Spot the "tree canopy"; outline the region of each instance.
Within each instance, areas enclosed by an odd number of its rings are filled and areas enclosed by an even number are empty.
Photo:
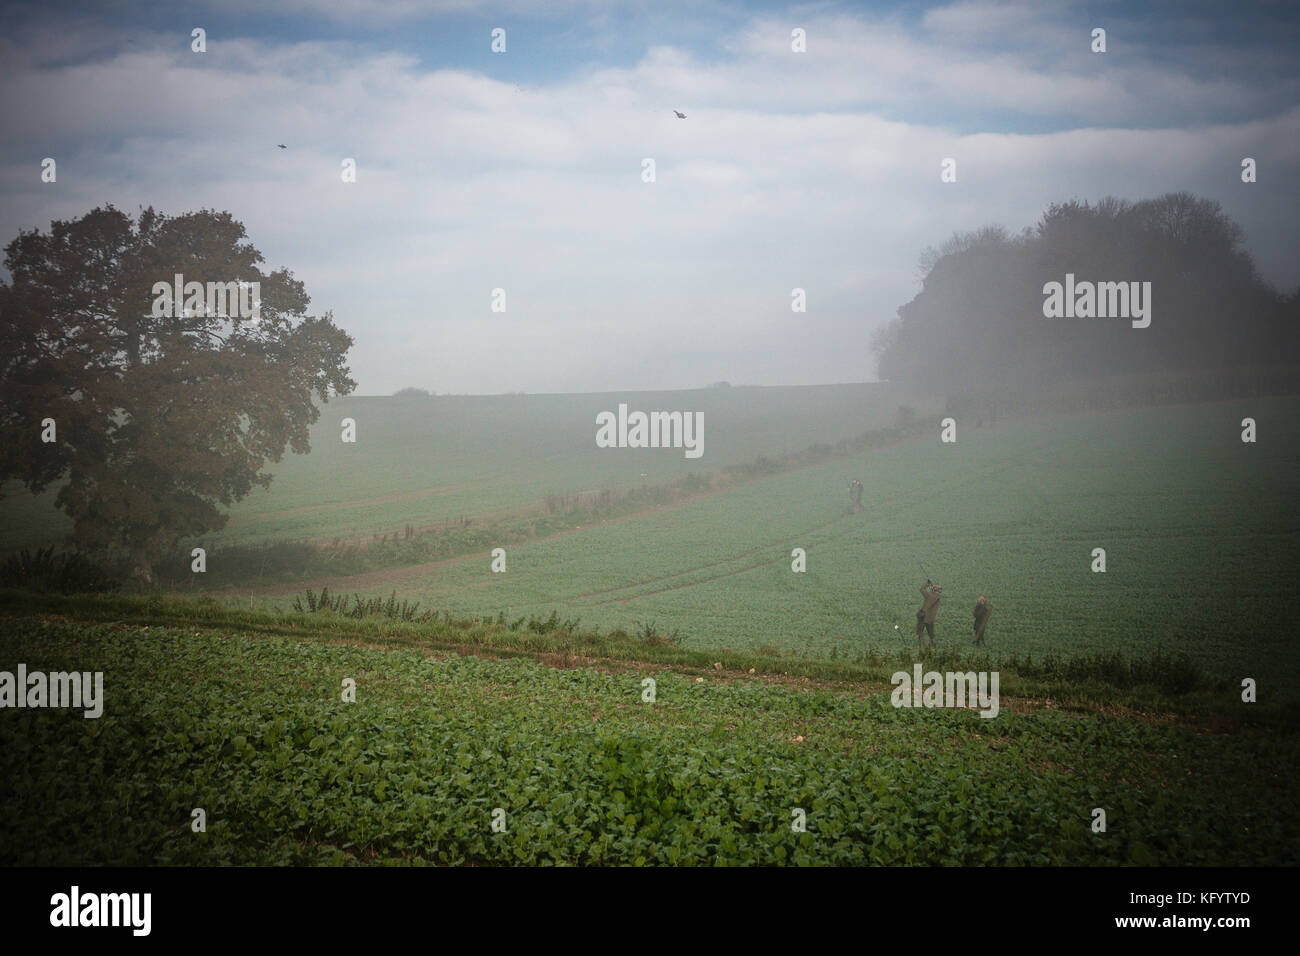
[[[1098,378],[1117,374],[1222,368],[1295,362],[1300,356],[1296,330],[1297,296],[1281,295],[1258,276],[1250,256],[1241,246],[1242,231],[1215,202],[1180,193],[1134,203],[1107,197],[1094,205],[1074,201],[1051,205],[1034,228],[1015,236],[996,226],[954,236],[940,248],[922,253],[923,289],[899,310],[897,319],[877,334],[874,344],[880,377],[948,389],[1004,380],[1038,387],[1067,378]],[[1043,312],[1045,283],[1063,281],[1068,273],[1085,282],[1151,282],[1152,322],[1148,328],[1134,329],[1129,322],[1112,318],[1046,318]]]
[[[344,360],[353,340],[333,323],[332,315],[306,316],[309,296],[288,270],[262,272],[263,257],[246,239],[245,227],[228,213],[204,210],[171,218],[145,208],[136,222],[109,204],[76,220],[52,222],[50,232],[23,231],[4,249],[11,283],[0,283],[0,479],[17,479],[35,493],[62,481],[55,503],[73,519],[72,543],[86,549],[122,549],[129,552],[133,573],[149,581],[153,560],[184,537],[222,528],[227,518],[221,509],[272,480],[263,465],[280,460],[286,447],[299,454],[309,451],[308,426],[320,416],[315,402],[356,388]],[[258,284],[257,317],[188,300],[159,308],[158,284],[172,285],[177,274],[187,283]]]

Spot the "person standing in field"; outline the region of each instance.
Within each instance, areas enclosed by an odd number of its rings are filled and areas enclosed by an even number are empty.
[[[987,601],[986,596],[980,595],[974,609],[974,645],[985,645],[984,637],[985,629],[992,612],[992,607]]]
[[[860,480],[854,478],[850,483],[849,490],[851,502],[851,511],[855,513],[860,510],[864,488]]]
[[[923,632],[928,632],[931,646],[935,645],[935,637],[934,626],[941,597],[942,588],[934,584],[928,579],[920,590],[923,597],[922,607],[918,610],[916,632],[919,644],[921,644]]]

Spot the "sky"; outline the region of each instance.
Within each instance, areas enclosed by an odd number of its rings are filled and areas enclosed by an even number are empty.
[[[110,203],[134,216],[145,205],[171,215],[207,208],[231,212],[272,269],[286,267],[307,286],[313,315],[329,311],[356,342],[348,357],[359,395],[387,394],[406,386],[463,394],[689,388],[710,384],[795,385],[874,380],[873,334],[920,290],[919,255],[956,233],[998,223],[1014,233],[1035,223],[1050,203],[1115,196],[1135,201],[1182,189],[1217,201],[1242,228],[1261,275],[1282,290],[1300,288],[1300,6],[1292,3],[1079,3],[1073,2],[803,3],[402,0],[225,0],[205,2],[9,3],[0,12],[0,242]],[[1242,158],[1256,159],[1258,182],[1241,182]],[[41,182],[43,158],[57,160],[57,182]],[[941,162],[955,159],[957,182],[941,182]],[[1094,28],[1106,30],[1106,52],[1092,52]],[[806,312],[792,312],[793,289],[805,290]],[[342,182],[343,160],[355,160],[356,182]],[[193,29],[205,30],[206,52],[192,50]],[[504,289],[505,312],[492,312],[494,289]],[[504,30],[505,52],[492,52],[495,29]]]

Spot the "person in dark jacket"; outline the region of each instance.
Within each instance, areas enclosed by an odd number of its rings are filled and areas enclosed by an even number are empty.
[[[974,645],[985,645],[984,635],[986,626],[993,610],[985,596],[980,595],[974,609]]]
[[[934,626],[941,597],[942,588],[933,584],[929,579],[920,589],[923,599],[922,607],[917,611],[917,623],[916,632],[918,643],[922,643],[922,635],[925,631],[929,634],[931,647],[935,645],[935,637]]]

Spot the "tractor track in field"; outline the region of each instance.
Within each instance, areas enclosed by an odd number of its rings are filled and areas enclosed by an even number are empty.
[[[558,598],[556,603],[571,602],[581,602],[594,606],[631,600],[637,597],[650,596],[697,585],[783,562],[788,558],[784,555],[778,558],[706,578],[625,597],[609,597],[602,600],[590,601],[586,599],[611,595],[617,592],[638,588],[681,577],[685,575],[722,567],[759,552],[768,550],[776,545],[769,544],[755,547],[736,555],[656,577],[614,587]],[[809,529],[794,532],[788,536],[789,540],[797,540],[812,536],[839,523],[845,515],[841,514],[832,519]],[[869,508],[874,509],[897,502],[908,496],[904,494],[875,500],[870,503]]]
[[[557,599],[557,603],[570,602],[581,602],[594,606],[628,601],[640,597],[646,597],[703,584],[749,571],[782,563],[788,559],[787,555],[709,577],[629,596],[607,597],[601,600],[587,601],[588,598],[613,595],[617,592],[646,586],[691,574],[725,566],[761,551],[767,551],[777,545],[769,544],[756,547],[727,558],[653,578],[618,586]],[[806,539],[840,523],[846,515],[840,513],[835,518],[811,528],[793,532],[787,538],[791,541],[802,540],[809,544],[815,543]],[[903,494],[872,501],[864,512],[897,502],[909,496]]]
[[[692,574],[726,566],[761,551],[767,551],[777,545],[762,545],[730,557],[657,577],[614,587],[556,599],[555,603],[562,604],[572,602],[594,607],[651,597],[677,590],[708,584],[729,577],[782,563],[790,559],[784,554],[774,559],[717,574],[712,576],[629,595],[616,595],[620,592],[640,588]],[[809,529],[794,532],[787,538],[791,541],[799,540],[812,544],[809,538],[839,523],[846,515],[840,514],[835,518]],[[905,493],[872,501],[868,507],[873,510],[899,501],[909,496]],[[1017,465],[998,465],[988,470],[994,473],[1011,472]],[[586,600],[594,597],[602,598],[598,600]]]
[[[713,576],[626,596],[610,596],[592,601],[587,598],[614,595],[618,592],[647,586],[688,575],[720,568],[737,562],[757,553],[770,550],[777,545],[768,544],[753,548],[736,555],[657,577],[618,586],[558,599],[558,603],[571,602],[580,602],[594,606],[623,602],[704,584],[724,578],[780,563],[787,559],[785,555],[770,560],[721,573]],[[793,533],[792,539],[813,535],[837,523],[842,516],[836,518],[810,529]]]

